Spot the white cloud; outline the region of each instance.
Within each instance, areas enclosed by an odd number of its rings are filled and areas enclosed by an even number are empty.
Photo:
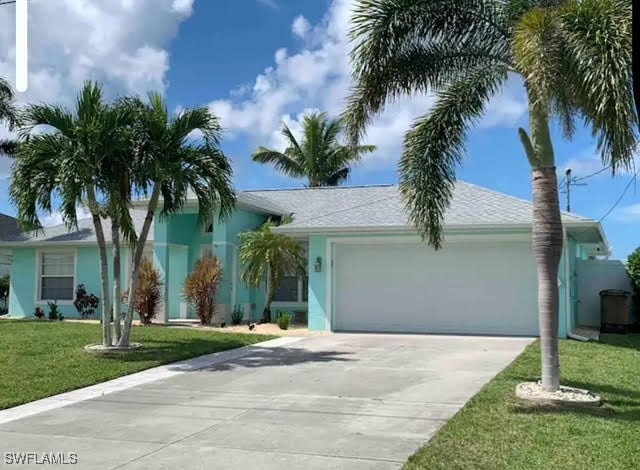
[[[305,37],[309,32],[311,30],[311,26],[309,22],[303,15],[298,15],[294,20],[292,24],[292,32],[297,36],[301,38],[305,38]]]
[[[318,24],[312,26],[304,16],[297,16],[292,23],[292,33],[304,40],[304,47],[295,53],[279,48],[274,54],[274,64],[258,75],[251,86],[244,88],[245,93],[238,93],[228,98],[215,100],[210,105],[211,109],[221,117],[223,125],[232,137],[241,134],[251,139],[255,145],[264,145],[274,141],[283,120],[294,125],[305,108],[316,108],[327,112],[334,117],[341,114],[352,82],[349,55],[351,47],[348,35],[353,0],[333,0],[325,18]],[[400,154],[404,135],[416,117],[427,113],[435,98],[430,95],[414,95],[409,97],[403,97],[392,103],[374,120],[367,133],[366,142],[379,146],[376,154],[368,158],[365,164],[370,166],[395,164]],[[527,112],[521,82],[510,79],[503,94],[492,99],[486,118],[480,123],[481,127],[511,125]]]
[[[85,80],[92,79],[103,82],[107,93],[111,95],[127,93],[143,93],[150,90],[164,91],[166,87],[166,74],[169,68],[168,42],[177,34],[179,25],[193,12],[193,0],[30,0],[29,17],[29,90],[17,96],[20,105],[29,102],[54,102],[64,105],[70,105]],[[15,71],[15,30],[14,5],[0,6],[0,75],[13,83]],[[10,168],[10,161],[0,157],[0,178],[7,178]],[[0,138],[9,136],[8,130],[0,125]]]
[[[606,177],[611,177],[612,173],[610,169],[604,169],[605,165],[603,165],[601,157],[594,146],[586,149],[568,160],[563,164],[558,166],[558,170],[563,176],[566,169],[572,169],[572,177],[576,178],[591,177],[597,178]],[[630,169],[620,168],[616,170],[616,175],[625,176],[633,174],[639,166],[640,162],[640,153],[637,152],[634,158],[634,164]]]
[[[57,211],[55,211],[50,214],[43,216],[41,222],[43,227],[49,227],[63,224],[63,219],[61,213]],[[79,220],[85,219],[91,217],[89,210],[80,206],[76,208],[77,218]]]
[[[86,79],[100,80],[110,93],[142,93],[151,89],[164,91],[166,87],[165,76],[169,66],[167,47],[169,41],[177,34],[179,25],[192,13],[193,0],[59,0],[52,2],[45,0],[31,0],[30,5],[29,91],[18,96],[21,102],[55,101],[64,104],[72,102],[79,88]],[[15,24],[12,6],[0,8],[0,74],[13,82],[15,57],[14,30]]]
[[[279,9],[279,6],[276,0],[257,0],[258,2],[259,3],[270,8],[275,10]]]
[[[620,222],[631,223],[635,223],[640,222],[640,203],[636,203],[625,207],[620,208],[614,211],[612,215],[613,219]]]

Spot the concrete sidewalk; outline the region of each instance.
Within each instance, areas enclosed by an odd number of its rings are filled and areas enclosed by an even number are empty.
[[[0,424],[0,440],[4,452],[35,452],[42,460],[42,452],[76,453],[80,469],[211,469],[396,469],[494,375],[514,359],[532,339],[521,338],[337,334],[306,338],[273,346],[255,347],[200,370],[182,368],[179,373],[101,396]],[[16,468],[44,468],[34,464]]]

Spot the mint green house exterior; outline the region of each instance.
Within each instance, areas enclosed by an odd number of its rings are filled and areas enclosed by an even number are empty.
[[[298,239],[308,253],[307,276],[288,276],[280,287],[271,310],[294,312],[296,320],[313,330],[464,334],[537,335],[537,280],[531,244],[531,202],[460,182],[445,218],[445,245],[438,252],[425,245],[410,224],[397,186],[373,186],[252,191],[240,192],[233,216],[224,221],[212,214],[209,223],[198,225],[196,200],[190,201],[181,213],[155,221],[145,255],[153,259],[164,279],[164,302],[157,321],[168,322],[194,318],[194,313],[181,298],[182,283],[204,250],[211,250],[222,263],[225,272],[216,300],[218,308],[213,323],[228,322],[234,306],[243,310],[245,321],[260,320],[265,302],[266,285],[251,289],[241,282],[242,267],[238,255],[239,234],[260,227],[267,220],[291,216],[293,220],[274,229]],[[78,317],[72,302],[76,285],[84,284],[88,291],[100,295],[99,258],[90,220],[81,221],[78,231],[69,234],[63,227],[49,227],[43,235],[18,234],[0,242],[0,249],[11,253],[11,288],[8,314],[13,317],[31,317],[38,306],[46,310],[48,302],[56,301],[66,318]],[[558,282],[560,290],[560,337],[566,337],[581,323],[577,265],[580,260],[608,257],[609,249],[600,223],[571,214],[563,214],[565,241]],[[130,268],[130,252],[125,247],[122,277],[126,282]],[[132,209],[135,222],[140,227],[144,217],[144,205]]]

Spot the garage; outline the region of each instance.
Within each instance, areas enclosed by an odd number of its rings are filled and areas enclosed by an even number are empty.
[[[477,239],[450,242],[437,252],[413,237],[408,240],[346,241],[332,243],[331,305],[332,330],[337,331],[401,332],[518,335],[529,336],[538,334],[537,300],[537,282],[534,258],[529,240],[484,242]]]

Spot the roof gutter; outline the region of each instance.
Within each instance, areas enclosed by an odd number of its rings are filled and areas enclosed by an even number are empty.
[[[292,225],[286,224],[274,228],[274,231],[290,234],[297,234],[316,235],[342,233],[364,233],[397,232],[416,233],[417,229],[412,225],[353,226],[310,227],[295,227],[295,221]],[[485,231],[508,230],[527,231],[532,229],[532,223],[516,223],[514,224],[456,224],[446,225],[442,228],[445,232],[454,231]],[[562,223],[567,227],[581,227],[590,226],[597,227],[604,242],[606,243],[602,229],[599,223],[589,220],[583,221],[571,221]]]

